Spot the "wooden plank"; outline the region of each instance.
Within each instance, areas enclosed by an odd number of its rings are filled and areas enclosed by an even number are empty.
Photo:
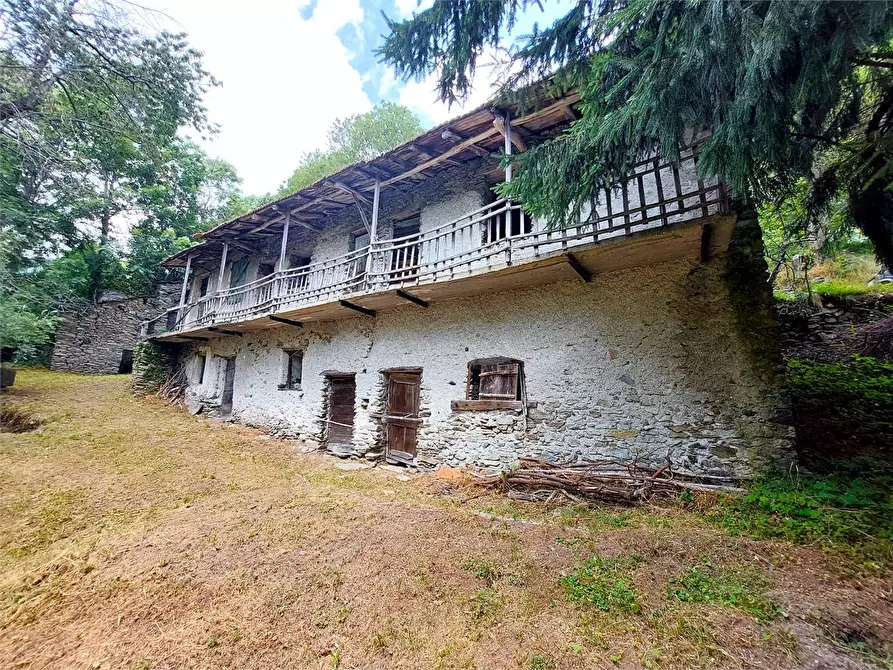
[[[398,288],[395,293],[402,298],[421,307],[426,308],[429,306],[429,302],[406,292]]]
[[[573,254],[569,253],[566,256],[567,261],[570,266],[580,277],[584,282],[589,283],[592,281],[592,275],[580,262]]]
[[[341,299],[343,300],[339,300],[339,304],[343,307],[356,311],[363,314],[367,316],[374,317],[376,316],[376,312],[351,302]]]
[[[302,322],[273,315],[269,315],[269,319],[275,322],[284,324],[299,328],[303,327]]]
[[[207,329],[208,331],[223,335],[243,337],[243,333],[235,331],[227,330],[216,327],[208,327]]]
[[[523,402],[518,400],[455,400],[451,402],[451,411],[481,411],[504,410],[519,410],[523,409]]]

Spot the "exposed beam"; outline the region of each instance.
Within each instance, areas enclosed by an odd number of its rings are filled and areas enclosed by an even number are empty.
[[[211,332],[217,333],[223,335],[243,337],[243,333],[240,332],[223,329],[216,327],[208,327],[207,330]]]
[[[441,138],[455,144],[463,142],[464,138],[460,135],[448,129],[441,132]],[[474,153],[482,157],[489,157],[490,153],[485,149],[474,144],[473,144],[466,147]]]
[[[573,254],[569,253],[566,255],[566,259],[571,268],[577,273],[584,282],[589,283],[592,281],[592,276],[591,272],[587,270]]]
[[[413,295],[406,292],[400,289],[397,289],[396,292],[397,295],[405,300],[424,308],[429,308],[429,302],[425,300]]]
[[[375,311],[350,302],[345,300],[340,300],[339,302],[341,306],[358,312],[371,317],[375,317],[376,313]]]
[[[506,124],[507,112],[506,117],[496,116],[493,122],[494,127],[498,130],[500,134],[507,138],[520,152],[525,152],[527,149],[527,145],[517,132],[512,132],[511,123]]]
[[[210,338],[202,337],[198,336],[184,335],[178,335],[176,336],[183,339],[192,340],[206,342],[210,341]]]
[[[284,324],[292,326],[298,328],[302,328],[303,326],[302,322],[272,315],[269,315],[268,318],[275,322]]]
[[[352,195],[356,199],[360,200],[367,205],[371,204],[367,197],[355,189],[350,187],[342,182],[338,181],[332,181],[331,183],[336,187]]]

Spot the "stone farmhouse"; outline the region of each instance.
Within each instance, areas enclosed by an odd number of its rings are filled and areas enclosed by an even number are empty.
[[[341,456],[382,457],[393,463],[508,467],[522,455],[557,460],[640,459],[699,474],[745,477],[790,458],[792,430],[788,425],[759,228],[753,212],[732,210],[722,182],[698,175],[698,142],[693,139],[675,165],[656,155],[642,158],[622,185],[607,193],[568,228],[526,215],[520,204],[495,196],[493,186],[512,177],[499,158],[560,133],[576,116],[577,94],[543,100],[528,113],[512,105],[485,106],[430,131],[374,160],[356,165],[201,235],[201,243],[164,261],[186,272],[178,305],[142,325],[147,348],[186,367],[187,401],[194,411],[204,411],[303,440]]]

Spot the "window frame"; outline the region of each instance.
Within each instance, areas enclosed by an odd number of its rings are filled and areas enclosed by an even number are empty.
[[[282,349],[282,380],[279,386],[279,390],[294,391],[301,391],[303,382],[303,365],[304,349]],[[299,358],[300,364],[300,375],[297,383],[292,382],[295,356]]]
[[[526,385],[524,364],[522,360],[500,356],[496,357],[474,359],[468,362],[466,380],[465,399],[451,401],[451,411],[525,410],[529,405],[526,398]],[[481,368],[486,366],[510,365],[517,365],[515,399],[499,398],[480,399],[479,395]]]

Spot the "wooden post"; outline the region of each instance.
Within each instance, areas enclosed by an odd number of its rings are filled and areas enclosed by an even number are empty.
[[[372,211],[372,219],[370,229],[370,248],[367,254],[366,265],[365,280],[367,287],[369,284],[369,278],[372,268],[372,251],[373,245],[377,239],[377,232],[379,216],[380,190],[380,178],[376,176],[373,198]]]
[[[285,268],[286,260],[286,253],[291,214],[287,211],[283,224],[280,253],[276,269],[275,290],[275,295],[280,298],[283,293],[284,279],[280,276]]]
[[[507,110],[504,114],[504,123],[505,127],[504,140],[505,154],[510,157],[512,153],[511,124],[510,114]],[[507,183],[511,182],[512,174],[512,164],[509,162],[505,170],[505,180]]]
[[[178,315],[178,320],[181,324],[185,318],[184,310],[191,269],[193,255],[189,255],[187,258],[187,262],[180,297]]]
[[[219,292],[223,290],[223,286],[228,250],[229,243],[224,241],[223,247],[216,291]]]
[[[277,268],[277,272],[281,272],[285,269],[286,253],[289,231],[291,212],[287,212],[284,219],[280,253]]]

